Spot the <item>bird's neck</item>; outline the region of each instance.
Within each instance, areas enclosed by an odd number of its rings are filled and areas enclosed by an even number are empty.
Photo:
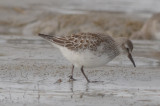
[[[115,40],[115,41],[118,49],[121,55],[122,53],[123,55],[124,50],[123,52],[122,46],[124,43],[125,41],[126,43],[127,38],[125,37],[118,37],[113,39]]]

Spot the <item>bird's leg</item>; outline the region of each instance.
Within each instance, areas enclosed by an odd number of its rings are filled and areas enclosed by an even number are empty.
[[[71,81],[75,81],[76,79],[73,78],[74,65],[72,65],[72,69],[71,74],[69,77],[70,82]]]
[[[82,75],[83,74],[89,84],[90,81],[89,80],[85,74],[83,69],[83,65],[81,68]]]
[[[88,83],[93,83],[102,82],[104,81],[90,81],[86,75],[85,74],[83,69],[83,65],[81,68],[81,71],[86,79]]]

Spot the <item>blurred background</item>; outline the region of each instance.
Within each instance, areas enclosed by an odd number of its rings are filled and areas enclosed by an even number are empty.
[[[160,1],[158,0],[101,0],[66,0],[68,1],[62,0],[44,0],[46,1],[40,0],[22,0],[24,1],[16,0],[0,0],[0,35],[18,35],[22,36],[23,35],[27,36],[36,35],[41,32],[42,33],[56,35],[61,35],[67,33],[84,32],[88,32],[92,31],[93,32],[110,33],[114,36],[131,36],[135,32],[141,29],[143,25],[149,17],[150,18],[153,14],[160,12],[160,5]]]
[[[111,106],[160,106],[160,60],[160,0],[0,0],[0,106],[70,106],[107,106],[105,105]],[[71,64],[63,57],[59,51],[37,35],[40,33],[49,34],[55,36],[59,36],[79,32],[95,32],[108,34],[114,37],[129,37],[132,41],[134,45],[133,56],[137,67],[135,69],[127,57],[121,56],[116,58],[108,64],[103,67],[92,69],[87,69],[85,70],[88,77],[92,80],[104,81],[103,83],[87,84],[80,71],[76,68],[74,74],[77,81],[73,82],[68,82],[71,69]]]

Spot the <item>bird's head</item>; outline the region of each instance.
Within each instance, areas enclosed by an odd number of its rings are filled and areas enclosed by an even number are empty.
[[[131,62],[133,63],[134,67],[136,67],[135,63],[132,57],[132,53],[134,46],[133,48],[133,43],[131,42],[132,41],[126,38],[121,38],[116,40],[117,42],[118,40],[118,45],[120,48],[120,52],[123,54],[127,55]]]

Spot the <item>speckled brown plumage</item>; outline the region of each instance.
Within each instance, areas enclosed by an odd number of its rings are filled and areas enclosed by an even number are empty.
[[[41,36],[45,37],[51,41],[58,45],[63,46],[67,48],[75,51],[79,50],[83,50],[87,49],[89,50],[96,51],[98,46],[100,46],[102,43],[106,45],[105,49],[106,47],[106,49],[110,49],[115,46],[117,45],[114,44],[114,40],[108,35],[106,35],[98,33],[76,33],[78,34],[73,34],[65,36],[59,37],[52,36],[46,35],[48,36],[44,35],[45,36],[41,35]]]

